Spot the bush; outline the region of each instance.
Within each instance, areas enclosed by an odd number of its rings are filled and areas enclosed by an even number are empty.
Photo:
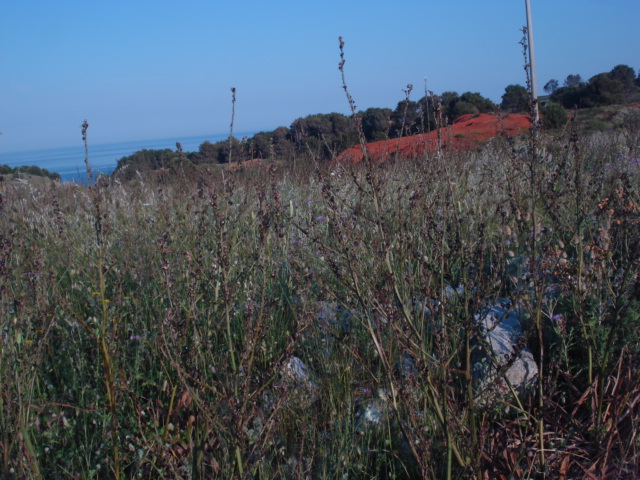
[[[544,107],[542,114],[544,127],[548,129],[555,129],[563,127],[567,121],[567,114],[565,109],[560,104],[556,103],[550,103],[545,109]]]

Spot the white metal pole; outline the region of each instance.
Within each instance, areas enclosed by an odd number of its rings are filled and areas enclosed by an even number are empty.
[[[425,87],[425,99],[426,111],[427,129],[427,133],[431,132],[430,131],[429,107],[429,102],[430,100],[428,96],[428,92],[427,85],[428,77],[426,76],[424,77]]]
[[[527,23],[528,40],[529,62],[532,99],[534,103],[535,119],[538,122],[539,118],[538,99],[536,77],[534,48],[533,33],[531,15],[530,0],[525,0],[526,7]]]

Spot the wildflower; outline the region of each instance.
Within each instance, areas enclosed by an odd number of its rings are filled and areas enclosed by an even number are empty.
[[[316,221],[321,222],[325,222],[327,221],[326,217],[322,216],[319,216],[315,218]]]
[[[141,340],[142,337],[139,335],[131,335],[130,338],[131,341],[134,341]]]

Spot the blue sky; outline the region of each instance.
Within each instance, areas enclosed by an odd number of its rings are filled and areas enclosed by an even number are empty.
[[[123,141],[228,132],[231,115],[231,87],[238,89],[234,131],[272,130],[280,125],[289,126],[294,119],[314,113],[349,112],[340,82],[338,36],[344,37],[347,81],[358,108],[395,107],[408,83],[414,84],[413,100],[423,96],[425,75],[434,93],[476,91],[498,103],[506,85],[525,82],[519,30],[526,22],[524,0],[430,0],[394,2],[387,0],[234,0],[154,0],[98,1],[4,0],[0,22],[0,152],[69,146],[81,142],[80,125],[85,118],[90,122],[89,141],[96,144]],[[640,0],[531,0],[539,90],[552,77],[562,82],[568,74],[580,74],[585,80],[620,63],[640,69]]]

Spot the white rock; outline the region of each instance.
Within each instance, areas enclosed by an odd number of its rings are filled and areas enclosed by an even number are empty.
[[[283,377],[287,378],[292,381],[296,383],[303,383],[309,381],[310,377],[308,368],[304,362],[300,358],[293,356],[286,363],[283,368]]]
[[[361,409],[356,415],[355,429],[361,432],[380,425],[388,420],[389,416],[389,398],[387,392],[383,389],[378,389],[376,393],[376,398],[371,399],[361,405]]]
[[[510,392],[506,379],[518,394],[522,396],[535,385],[538,374],[538,367],[529,348],[525,344],[520,350],[518,346],[519,342],[524,342],[524,334],[520,322],[520,311],[507,299],[499,299],[494,303],[489,305],[476,314],[474,318],[479,325],[481,334],[484,338],[478,346],[479,353],[476,357],[474,368],[474,374],[478,387],[479,394],[495,393],[506,395]],[[511,365],[504,371],[506,364]],[[518,350],[517,357],[513,358]]]
[[[281,372],[281,379],[278,383],[279,386],[284,388],[290,392],[292,401],[299,406],[309,406],[315,402],[318,398],[319,388],[306,364],[299,358],[294,356],[289,358],[283,366]]]

